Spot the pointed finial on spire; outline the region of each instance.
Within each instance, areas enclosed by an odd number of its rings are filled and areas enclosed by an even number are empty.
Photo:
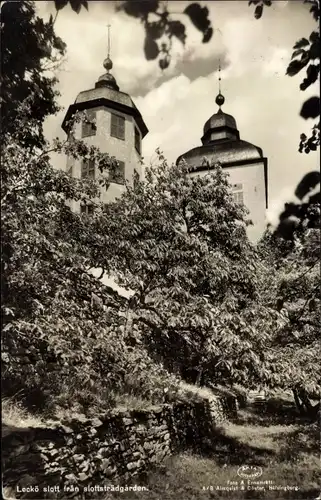
[[[225,100],[225,99],[221,92],[221,62],[219,58],[219,69],[218,67],[219,75],[218,79],[219,85],[219,93],[216,98],[216,103],[219,107],[219,111],[221,111],[221,106],[224,104]]]
[[[107,25],[108,31],[108,39],[107,56],[103,63],[103,67],[105,68],[106,72],[105,74],[101,75],[95,85],[95,88],[104,87],[106,87],[115,90],[119,91],[119,87],[114,77],[110,72],[110,71],[113,67],[113,63],[110,57],[111,45],[110,35],[110,31],[111,25]]]
[[[108,33],[108,50],[107,57],[110,57],[110,45],[111,47],[110,40],[110,31],[111,25],[109,24],[107,25]]]
[[[107,25],[108,31],[108,44],[107,53],[107,57],[104,61],[103,65],[105,69],[106,69],[108,73],[112,69],[113,65],[112,61],[110,57],[111,42],[110,41],[110,31],[111,25],[109,24]]]

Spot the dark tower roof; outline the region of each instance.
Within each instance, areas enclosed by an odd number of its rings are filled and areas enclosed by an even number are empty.
[[[220,108],[217,113],[213,114],[206,122],[203,128],[204,135],[201,139],[202,143],[206,145],[219,140],[235,140],[239,139],[239,132],[237,128],[236,122],[233,116],[225,113]]]
[[[186,152],[177,159],[176,163],[183,159],[196,170],[203,169],[204,157],[211,163],[221,162],[222,167],[240,163],[251,162],[263,158],[263,154],[261,148],[240,139],[240,135],[237,126],[235,118],[231,115],[223,112],[221,108],[225,101],[220,89],[216,99],[216,103],[219,107],[218,111],[211,116],[205,123],[203,128],[202,145]]]
[[[108,55],[102,64],[107,72],[100,76],[95,84],[95,88],[80,92],[75,101],[68,109],[62,124],[63,130],[68,134],[68,123],[72,116],[78,111],[83,111],[95,107],[104,106],[134,117],[143,137],[148,133],[148,129],[143,119],[141,114],[128,94],[121,92],[115,78],[109,71],[113,68],[113,64],[109,54],[110,40],[108,46]]]
[[[220,109],[219,110],[219,111],[211,116],[206,122],[203,128],[204,135],[209,131],[212,129],[216,129],[222,127],[229,127],[229,128],[237,130],[237,127],[236,122],[233,116],[225,113]]]
[[[221,141],[215,144],[211,143],[194,148],[185,153],[178,158],[176,163],[178,164],[180,160],[184,160],[197,170],[202,169],[204,157],[211,163],[215,164],[219,162],[223,166],[227,167],[233,164],[251,162],[254,160],[258,160],[263,158],[263,154],[261,148],[257,147],[246,141],[240,140],[236,141]]]

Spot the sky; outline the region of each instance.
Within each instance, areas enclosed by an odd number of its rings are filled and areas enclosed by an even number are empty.
[[[60,125],[69,105],[74,102],[79,92],[92,88],[100,75],[105,72],[102,63],[107,54],[107,25],[111,24],[111,56],[114,66],[112,71],[122,92],[130,94],[149,128],[149,132],[143,141],[143,155],[147,165],[155,160],[155,149],[159,146],[170,163],[175,162],[178,156],[192,148],[200,145],[204,123],[217,109],[215,98],[218,92],[218,67],[221,60],[222,93],[226,96],[223,111],[234,116],[242,139],[261,147],[268,160],[269,194],[268,218],[273,224],[285,200],[292,198],[296,184],[307,171],[319,169],[318,153],[302,154],[298,152],[299,137],[302,132],[309,134],[313,121],[300,119],[299,112],[304,99],[319,92],[317,85],[303,92],[298,88],[304,76],[289,77],[285,74],[294,43],[303,36],[307,38],[316,25],[309,13],[308,6],[299,0],[273,2],[272,7],[265,7],[261,20],[254,19],[254,8],[245,0],[214,0],[198,2],[208,7],[215,34],[209,43],[201,44],[202,36],[181,13],[189,2],[168,1],[168,6],[173,18],[183,20],[188,28],[185,48],[178,42],[174,45],[171,66],[165,71],[161,72],[157,61],[146,61],[143,50],[144,29],[138,20],[116,10],[116,1],[90,1],[88,13],[84,8],[78,15],[68,6],[59,12],[54,29],[67,45],[66,59],[56,73],[59,80],[57,87],[61,94],[58,100],[63,109],[60,113],[47,119],[45,127],[46,138],[65,137]],[[37,1],[38,14],[47,19],[55,10],[53,1]],[[61,159],[58,168],[64,168],[65,159]]]

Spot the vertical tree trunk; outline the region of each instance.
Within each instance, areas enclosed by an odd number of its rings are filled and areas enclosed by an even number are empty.
[[[296,406],[299,411],[299,412],[301,415],[305,413],[304,405],[303,404],[300,399],[297,388],[294,388],[293,391],[294,398]]]
[[[306,391],[304,388],[300,388],[298,392],[298,394],[301,400],[302,401],[307,413],[310,413],[313,407],[308,396]]]
[[[200,368],[199,367],[198,372],[195,384],[197,385],[195,386],[200,386],[201,382],[201,381],[203,370],[204,369]]]
[[[305,415],[310,417],[314,417],[317,415],[320,405],[320,403],[316,404],[318,405],[313,406],[307,393],[305,389],[301,387],[297,387],[293,389],[293,391],[294,399],[297,407],[301,415]]]

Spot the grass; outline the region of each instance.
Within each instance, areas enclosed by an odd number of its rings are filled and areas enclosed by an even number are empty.
[[[109,411],[110,407],[104,408],[99,405],[99,400],[93,400],[92,394],[89,395],[87,390],[74,390],[74,399],[69,402],[68,407],[63,400],[64,405],[57,404],[52,406],[51,410],[45,412],[33,409],[28,409],[25,405],[23,398],[15,397],[6,397],[2,398],[2,426],[16,428],[43,427],[55,423],[79,418],[81,421],[84,417],[91,418]],[[144,409],[151,405],[151,402],[138,396],[131,394],[119,394],[115,392],[112,395],[114,404],[111,408]],[[81,395],[81,401],[88,397],[89,404],[89,409],[83,407],[83,405],[78,403]],[[63,399],[64,395],[60,398]]]
[[[17,393],[15,396],[2,398],[2,423],[8,426],[23,428],[32,427],[42,427],[58,421],[67,421],[71,419],[83,419],[84,417],[91,418],[109,411],[111,408],[116,409],[122,409],[143,410],[155,405],[163,404],[150,398],[145,398],[141,396],[133,391],[127,391],[127,393],[121,393],[114,391],[109,391],[109,398],[114,404],[104,407],[100,404],[101,400],[101,394],[95,394],[87,388],[80,388],[74,387],[72,393],[74,397],[71,398],[69,393],[64,392],[56,398],[56,404],[46,411],[39,410],[35,412],[37,405],[33,405],[33,408],[27,408],[22,394]],[[182,381],[178,387],[177,394],[171,399],[175,401],[179,396],[182,400],[189,401],[195,396],[206,398],[212,397],[213,393],[208,389],[188,384]],[[172,401],[168,398],[168,402]]]
[[[238,465],[225,464],[221,465],[212,458],[183,454],[168,460],[163,467],[156,472],[149,474],[147,480],[148,492],[131,493],[131,496],[123,494],[113,498],[157,500],[172,500],[182,499],[186,500],[225,499],[232,500],[255,499],[265,499],[269,500],[286,499],[292,500],[301,499],[307,500],[316,498],[318,494],[317,480],[319,469],[316,463],[304,462],[296,466],[305,465],[304,469],[299,472],[300,467],[296,467],[293,463],[282,463],[276,461],[265,466],[260,480],[271,480],[278,485],[300,486],[300,490],[287,492],[271,490],[259,491],[216,491],[218,485],[225,487],[237,483],[240,485],[240,479],[237,475]],[[310,471],[307,475],[307,465]]]
[[[3,398],[1,403],[2,413],[2,425],[8,427],[24,428],[35,427],[41,427],[45,424],[42,418],[36,415],[31,414],[24,408],[22,403],[17,401],[12,398]]]
[[[224,423],[217,431],[214,447],[204,456],[185,453],[168,458],[161,466],[147,474],[141,481],[135,480],[137,484],[148,486],[148,492],[131,492],[105,497],[105,500],[117,499],[130,500],[197,500],[214,499],[243,500],[247,499],[258,500],[277,500],[281,499],[296,500],[309,500],[316,499],[320,493],[319,476],[320,465],[319,456],[319,429],[317,425],[305,422],[297,418],[289,423],[272,423],[276,416],[271,412],[258,412],[254,409],[241,411],[237,421]],[[248,490],[246,478],[244,492],[240,488],[241,478],[237,475],[238,468],[243,465],[253,465],[261,467],[263,473],[255,481],[273,481],[272,488],[278,485],[279,489],[269,489],[269,484],[256,485],[266,489]],[[217,490],[217,486],[230,487],[238,481],[237,490]],[[285,487],[298,487],[298,490],[285,491]]]

